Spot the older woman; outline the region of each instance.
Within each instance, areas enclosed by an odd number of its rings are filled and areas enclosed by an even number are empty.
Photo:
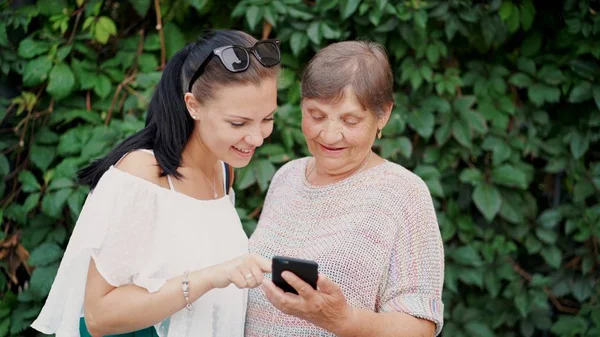
[[[313,260],[319,264],[318,291],[293,274],[285,271],[281,276],[298,291],[298,295],[284,292],[265,278],[262,287],[250,291],[245,336],[433,336],[440,333],[443,323],[443,305],[441,297],[444,271],[444,251],[435,212],[427,186],[420,178],[400,165],[386,161],[371,151],[372,145],[389,119],[393,104],[393,77],[386,54],[381,46],[370,42],[340,42],[322,49],[309,63],[302,80],[302,128],[312,157],[292,161],[283,166],[273,178],[259,223],[249,242],[250,250],[263,256],[281,255]]]

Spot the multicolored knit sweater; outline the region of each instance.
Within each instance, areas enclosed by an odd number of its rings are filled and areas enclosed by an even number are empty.
[[[401,312],[432,321],[437,325],[436,336],[441,331],[443,323],[442,293],[444,272],[444,251],[436,215],[428,188],[419,177],[397,164],[385,162],[334,184],[323,186],[313,186],[305,178],[306,167],[310,157],[289,162],[279,170],[271,183],[259,223],[249,242],[250,251],[268,257],[279,255],[314,260],[319,264],[319,272],[326,275],[340,286],[350,305],[375,312]],[[267,301],[262,290],[258,288],[250,290],[245,330],[245,336],[332,336],[334,335],[308,322],[280,312]]]

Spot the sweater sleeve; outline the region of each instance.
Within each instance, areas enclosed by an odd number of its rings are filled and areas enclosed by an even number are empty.
[[[444,253],[443,244],[432,201],[429,191],[425,183],[418,177],[411,174],[410,178],[402,182],[405,187],[398,196],[397,215],[397,222],[399,226],[390,257],[386,278],[384,279],[379,312],[402,312],[413,316],[431,321],[436,324],[436,336],[440,333],[443,325],[443,315],[444,309],[442,298],[444,271]]]

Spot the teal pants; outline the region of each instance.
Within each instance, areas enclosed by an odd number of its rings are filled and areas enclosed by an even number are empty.
[[[136,331],[123,334],[114,335],[106,336],[104,337],[158,337],[158,335],[153,327],[149,327],[144,329]],[[80,320],[79,329],[81,337],[91,337],[90,333],[88,332],[84,318],[82,317]]]

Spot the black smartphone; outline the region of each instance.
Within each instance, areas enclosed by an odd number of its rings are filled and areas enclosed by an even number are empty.
[[[272,280],[274,284],[286,292],[297,294],[299,293],[280,276],[283,271],[290,271],[310,285],[315,289],[317,289],[318,265],[315,261],[279,256],[274,256],[272,259]]]

